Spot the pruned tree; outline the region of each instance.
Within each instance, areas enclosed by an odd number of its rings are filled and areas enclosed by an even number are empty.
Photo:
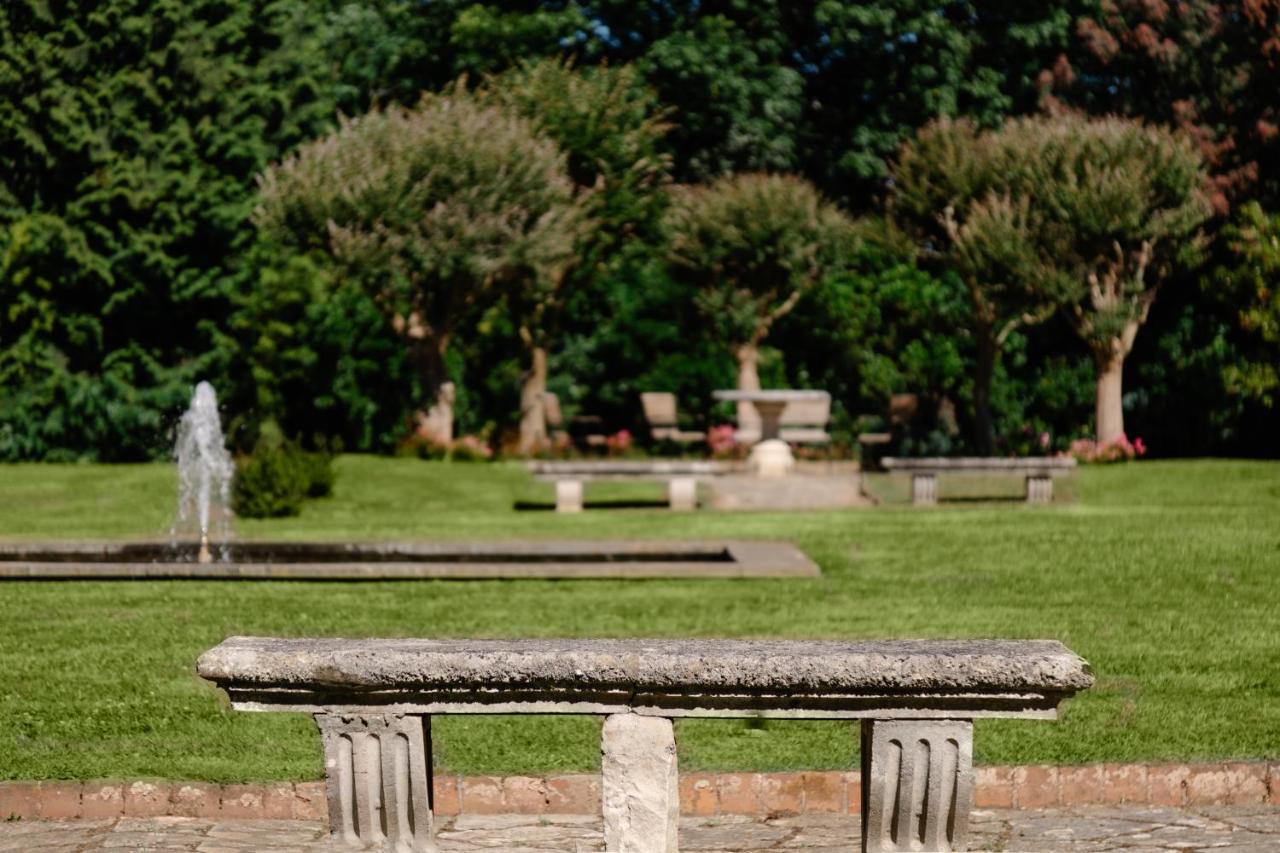
[[[590,223],[560,148],[525,119],[497,107],[480,104],[456,86],[439,95],[425,95],[416,107],[377,109],[359,118],[343,120],[336,131],[305,146],[261,175],[259,200],[253,219],[265,233],[284,242],[329,256],[345,276],[365,286],[407,348],[420,376],[421,420],[438,425],[436,440],[450,440],[452,418],[447,399],[438,399],[447,377],[444,358],[459,321],[476,305],[494,301],[515,284],[543,291],[555,291],[573,258],[575,243]],[[426,410],[439,403],[434,416]]]
[[[1052,235],[1016,177],[1024,156],[1016,142],[1000,131],[981,131],[968,121],[941,120],[926,127],[901,148],[894,171],[889,207],[893,220],[916,240],[926,263],[954,271],[965,284],[971,309],[971,332],[975,350],[973,383],[974,437],[978,452],[989,455],[994,449],[995,426],[991,403],[991,388],[1002,347],[1015,330],[1044,321],[1067,299],[1069,284],[1050,262]]]
[[[570,176],[583,191],[584,206],[595,227],[581,230],[575,250],[578,262],[569,272],[562,288],[521,287],[508,294],[509,308],[529,358],[522,380],[519,450],[528,454],[547,442],[544,403],[548,377],[548,349],[560,333],[566,305],[576,299],[579,304],[598,294],[600,282],[638,241],[651,238],[664,201],[663,189],[669,181],[670,157],[660,147],[669,127],[655,93],[645,85],[631,66],[578,68],[566,58],[523,62],[502,74],[487,77],[474,93],[478,99],[523,116],[566,151]]]
[[[1072,283],[1067,315],[1093,355],[1097,373],[1095,430],[1098,442],[1111,442],[1124,434],[1123,399],[1123,365],[1163,283],[1174,269],[1198,262],[1202,248],[1200,228],[1211,215],[1206,167],[1193,141],[1170,130],[1117,118],[1088,121],[1072,116],[1015,120],[1004,131],[1014,152],[1022,152],[1020,167],[1010,170],[1010,182],[1029,199],[1046,226],[1041,231],[1045,251],[1057,272]]]
[[[977,363],[974,392],[979,449],[989,453],[992,438],[989,404],[990,378],[1001,345],[1011,330],[1046,319],[1061,306],[1092,353],[1097,370],[1096,431],[1100,443],[1123,435],[1122,378],[1124,361],[1164,279],[1176,265],[1193,261],[1200,247],[1197,231],[1210,213],[1203,162],[1191,142],[1171,131],[1120,119],[1089,120],[1073,115],[1013,120],[1000,129],[980,132],[964,122],[940,122],[926,129],[900,153],[891,205],[896,217],[915,232],[923,249],[941,259],[966,281],[973,307]]]
[[[669,260],[673,275],[694,290],[696,303],[712,331],[731,347],[737,366],[739,390],[759,389],[759,348],[775,322],[792,310],[807,290],[826,272],[836,267],[854,240],[853,223],[839,208],[823,199],[815,187],[801,178],[787,175],[745,174],[721,178],[707,185],[674,187],[665,225],[669,236]],[[739,425],[755,424],[755,412],[749,405],[739,406]]]

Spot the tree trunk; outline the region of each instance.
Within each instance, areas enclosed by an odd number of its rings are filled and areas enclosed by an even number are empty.
[[[1122,402],[1123,390],[1122,380],[1125,356],[1114,351],[1109,354],[1099,354],[1096,360],[1097,370],[1096,401],[1096,439],[1099,444],[1110,443],[1121,437],[1125,432]]]
[[[548,439],[544,398],[547,382],[547,352],[542,346],[533,346],[530,351],[530,368],[524,373],[521,395],[521,412],[519,450],[521,454],[532,454],[545,447]]]
[[[453,406],[456,394],[453,384],[448,381],[444,358],[447,346],[447,339],[423,337],[411,337],[408,343],[410,356],[419,374],[422,397],[427,406],[414,414],[418,434],[434,444],[449,445],[453,439]]]
[[[994,424],[991,406],[991,390],[998,350],[994,337],[990,329],[979,329],[977,335],[977,347],[973,394],[975,434],[975,445],[977,453],[982,456],[991,456],[994,452]]]
[[[1093,345],[1097,375],[1095,420],[1096,424],[1096,439],[1099,444],[1110,443],[1125,435],[1123,408],[1123,365],[1134,345],[1137,333],[1146,317],[1146,309],[1151,305],[1149,300],[1144,310],[1125,324],[1119,335],[1111,338],[1095,341]]]
[[[744,344],[735,348],[734,355],[737,365],[737,389],[741,391],[753,391],[761,388],[758,372],[759,353],[756,344]],[[761,431],[761,421],[753,404],[749,402],[737,402],[737,429],[741,432],[759,436]]]

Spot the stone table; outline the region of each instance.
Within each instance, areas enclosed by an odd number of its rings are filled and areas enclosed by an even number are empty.
[[[752,448],[751,459],[752,468],[761,476],[785,476],[794,468],[794,459],[787,443],[779,438],[782,415],[790,403],[799,402],[830,401],[829,392],[816,390],[775,389],[771,390],[720,390],[713,392],[713,397],[720,401],[752,404],[761,418],[761,434],[759,442]]]

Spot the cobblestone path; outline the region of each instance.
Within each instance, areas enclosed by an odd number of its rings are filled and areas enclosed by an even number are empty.
[[[1186,809],[1093,806],[1035,811],[974,811],[971,849],[998,851],[1073,851],[1232,851],[1236,853],[1280,853],[1280,809],[1273,806],[1226,806]],[[51,853],[115,850],[203,851],[209,853],[314,853],[331,849],[320,824],[300,821],[241,821],[167,817],[64,821],[11,821],[0,824],[0,850]],[[752,853],[756,851],[806,851],[810,853],[847,853],[857,849],[857,817],[807,815],[760,820],[734,817],[682,819],[680,848],[691,853]],[[602,850],[599,819],[587,816],[469,815],[443,819],[438,834],[441,852],[498,851],[505,853],[582,853]]]

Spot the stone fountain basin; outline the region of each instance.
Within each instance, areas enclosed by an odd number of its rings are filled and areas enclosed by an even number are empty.
[[[642,541],[526,541],[333,543],[244,541],[213,548],[214,562],[197,562],[197,542],[128,542],[0,543],[0,579],[272,579],[321,580],[539,578],[749,578],[818,577],[822,571],[802,551],[787,542],[738,540],[648,542]]]

